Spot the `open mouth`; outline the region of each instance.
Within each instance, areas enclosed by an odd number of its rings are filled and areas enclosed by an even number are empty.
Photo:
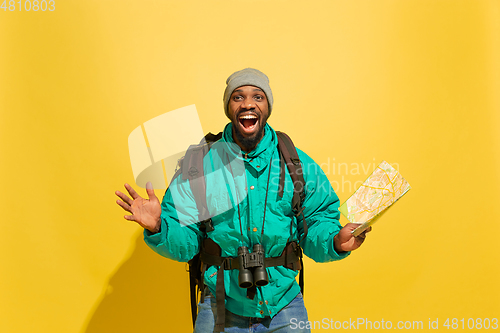
[[[251,134],[256,130],[258,122],[258,118],[257,115],[251,114],[248,114],[244,115],[240,115],[238,118],[239,123],[243,131],[247,134]]]

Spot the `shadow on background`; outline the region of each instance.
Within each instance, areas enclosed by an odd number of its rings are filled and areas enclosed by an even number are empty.
[[[165,258],[152,251],[144,242],[141,234],[136,240],[136,249],[128,260],[121,266],[110,280],[106,293],[97,302],[94,313],[89,314],[87,329],[82,331],[87,333],[132,332],[145,332],[149,331],[164,332],[192,332],[192,328],[189,295],[189,281],[185,263],[176,262]]]

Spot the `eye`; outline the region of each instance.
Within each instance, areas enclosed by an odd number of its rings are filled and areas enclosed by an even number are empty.
[[[233,95],[233,100],[236,101],[240,101],[242,98],[242,96],[240,95],[235,95],[234,97]]]
[[[258,101],[262,101],[263,100],[263,96],[261,95],[257,95],[253,98]]]

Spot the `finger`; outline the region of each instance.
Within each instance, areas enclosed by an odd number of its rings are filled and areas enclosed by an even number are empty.
[[[134,215],[126,215],[123,217],[127,220],[131,221],[135,221],[135,219]]]
[[[360,234],[364,236],[362,237],[366,237],[366,234],[372,230],[372,227],[371,226],[369,227]]]
[[[154,192],[153,186],[151,182],[147,182],[146,186],[146,190],[149,198],[149,200],[158,200]]]
[[[364,241],[366,237],[366,231],[363,231],[361,234],[356,237],[356,239],[358,239]]]
[[[138,198],[140,198],[140,197],[137,193],[129,184],[125,184],[125,187],[130,195],[134,200]]]
[[[365,241],[365,237],[360,235],[361,236],[356,237],[354,243],[355,241],[355,247],[356,249],[360,247],[364,242]]]
[[[363,224],[361,223],[348,223],[343,227],[345,227],[350,230],[354,230],[361,226]]]
[[[123,201],[117,200],[116,203],[126,211],[132,213],[131,208],[128,204],[124,203]]]
[[[133,204],[133,200],[131,199],[125,194],[119,191],[116,191],[115,194],[119,197],[126,203],[130,206]]]

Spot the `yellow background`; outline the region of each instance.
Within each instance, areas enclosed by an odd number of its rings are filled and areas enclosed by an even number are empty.
[[[188,279],[184,264],[162,258],[144,246],[140,227],[123,219],[123,211],[115,203],[114,191],[133,181],[126,138],[133,129],[161,113],[195,103],[205,132],[219,131],[227,121],[222,110],[222,94],[228,74],[245,67],[256,67],[270,76],[275,102],[270,125],[285,132],[325,169],[330,180],[339,184],[338,195],[343,203],[353,191],[346,186],[366,177],[382,159],[396,164],[413,189],[376,224],[363,247],[341,262],[320,265],[307,260],[305,299],[311,321],[365,318],[372,321],[424,321],[451,318],[500,318],[499,266],[500,110],[500,1],[445,0],[211,1],[56,1],[55,12],[0,11],[0,266],[0,332],[189,332],[190,326]],[[371,169],[355,171],[354,164]],[[337,172],[341,162],[349,165]]]

